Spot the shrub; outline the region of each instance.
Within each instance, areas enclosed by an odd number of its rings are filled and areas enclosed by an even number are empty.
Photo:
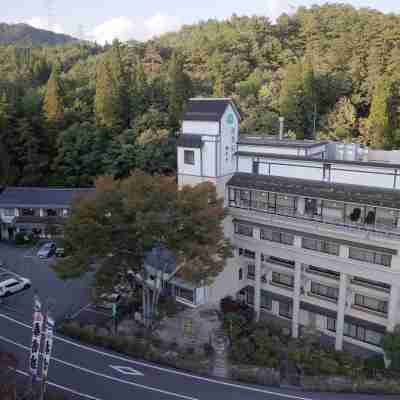
[[[16,245],[22,245],[28,242],[29,241],[28,237],[25,233],[21,232],[17,232],[14,239]]]

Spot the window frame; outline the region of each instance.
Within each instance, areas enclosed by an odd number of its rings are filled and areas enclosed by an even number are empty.
[[[184,164],[189,165],[195,165],[195,151],[193,150],[184,150]],[[190,154],[190,160],[188,157]],[[192,157],[194,158],[191,158]]]

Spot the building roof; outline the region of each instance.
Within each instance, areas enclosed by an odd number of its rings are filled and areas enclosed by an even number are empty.
[[[323,163],[328,164],[332,164],[355,165],[382,168],[396,169],[400,169],[400,164],[393,163],[389,162],[369,161],[346,160],[330,159],[320,159],[310,156],[301,156],[285,154],[267,153],[255,152],[241,151],[237,151],[235,154],[239,156],[258,157],[266,159],[296,160],[297,161],[310,161]]]
[[[240,116],[234,103],[230,98],[191,98],[188,103],[185,114],[182,120],[195,121],[214,121],[216,122],[220,121],[228,105],[231,105],[240,120]]]
[[[391,208],[400,209],[400,190],[382,188],[340,183],[331,183],[320,181],[287,177],[262,175],[247,173],[235,173],[233,177],[229,180],[228,185],[232,186],[286,194],[303,196],[313,198],[319,198],[329,200],[338,201]]]
[[[179,147],[196,148],[201,148],[203,145],[202,139],[201,135],[193,134],[182,134],[180,135],[179,135],[177,140],[177,144]]]
[[[70,207],[73,201],[83,196],[94,192],[95,188],[57,188],[35,187],[7,187],[0,195],[0,207],[18,207],[33,208],[37,207],[50,208],[59,208]]]
[[[325,145],[329,143],[328,141],[301,140],[284,139],[280,140],[277,136],[268,136],[244,135],[240,135],[238,142],[238,144],[247,145],[267,146],[272,147],[277,147],[300,148],[311,148]]]

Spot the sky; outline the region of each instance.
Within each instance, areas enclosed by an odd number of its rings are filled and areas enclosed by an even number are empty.
[[[238,15],[251,15],[255,14],[268,16],[273,20],[283,12],[291,13],[299,6],[309,6],[313,4],[323,4],[325,0],[201,0],[154,0],[150,1],[138,0],[14,0],[0,0],[1,10],[0,21],[9,23],[24,22],[38,28],[49,29],[61,33],[66,33],[80,38],[95,40],[100,43],[110,42],[115,38],[125,41],[130,39],[145,40],[163,33],[179,29],[182,25],[212,18],[222,19],[227,18],[234,13]],[[400,13],[400,0],[337,0],[343,3],[348,3],[358,7],[368,7],[387,12]]]

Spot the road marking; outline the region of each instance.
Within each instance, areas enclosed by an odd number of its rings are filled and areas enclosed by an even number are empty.
[[[102,400],[102,399],[76,391],[67,387],[60,385],[50,381],[47,381],[47,385],[52,386],[57,388],[82,397],[84,397],[91,400]],[[28,377],[30,376],[29,374],[23,371],[17,369],[16,372],[21,375]]]
[[[54,338],[82,349],[86,350],[125,362],[173,374],[183,376],[197,380],[221,385],[235,388],[250,391],[261,393],[294,400],[312,400],[314,399],[299,396],[281,393],[244,385],[216,380],[216,379],[199,376],[184,372],[154,365],[143,362],[133,360],[89,347],[55,335]],[[32,329],[31,326],[16,320],[4,314],[0,314],[0,317],[4,318],[28,329]]]
[[[121,373],[122,374],[136,376],[144,376],[144,374],[130,367],[122,366],[116,366],[110,365],[110,368],[114,369]]]
[[[76,318],[81,312],[85,310],[92,305],[91,304],[90,302],[89,304],[88,304],[81,308],[69,318],[73,319]]]
[[[136,387],[155,392],[186,400],[199,400],[199,399],[192,397],[165,390],[160,389],[150,386],[148,386],[128,381],[114,377],[85,368],[80,366],[60,359],[52,356],[52,361],[68,366],[72,368],[78,369],[84,372],[110,380]],[[30,352],[30,347],[26,346],[7,338],[0,336],[0,340],[4,341],[26,350]]]

